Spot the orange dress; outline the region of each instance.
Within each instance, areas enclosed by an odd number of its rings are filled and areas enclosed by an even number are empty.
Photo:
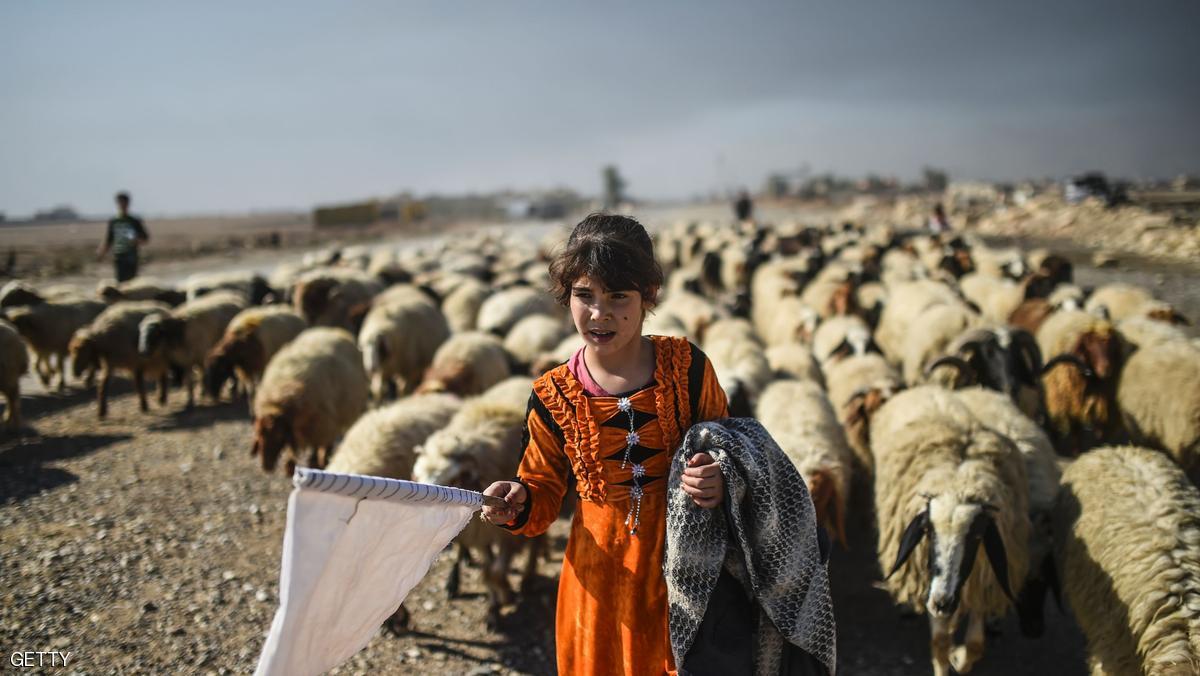
[[[517,475],[529,490],[528,507],[508,528],[530,537],[543,533],[557,517],[572,474],[579,497],[561,570],[557,603],[556,635],[558,672],[565,675],[658,674],[675,673],[668,632],[666,588],[662,570],[665,541],[666,485],[672,455],[692,423],[728,416],[726,398],[705,355],[684,338],[651,336],[655,351],[655,378],[650,385],[622,396],[590,396],[564,363],[535,380],[527,421],[527,442]]]

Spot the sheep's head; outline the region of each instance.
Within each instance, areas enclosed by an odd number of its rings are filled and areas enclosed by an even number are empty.
[[[833,292],[829,300],[829,314],[838,316],[845,315],[856,314],[860,311],[856,299],[856,283],[852,278],[839,284]]]
[[[438,449],[426,449],[418,446],[416,460],[413,470],[413,479],[418,482],[455,487],[478,491],[483,489],[481,477],[477,459],[467,452],[442,452]]]
[[[105,302],[111,304],[120,301],[125,296],[116,286],[109,284],[102,284],[97,291],[99,297]]]
[[[72,337],[68,348],[72,364],[73,375],[77,378],[81,377],[87,370],[99,367],[99,355],[92,335],[85,330],[80,329]]]
[[[1097,378],[1106,381],[1115,376],[1121,365],[1121,346],[1116,332],[1109,326],[1104,326],[1085,332],[1080,338],[1074,353],[1083,358]]]
[[[895,562],[887,577],[891,577],[907,560],[923,539],[928,539],[927,562],[930,579],[926,608],[933,617],[949,617],[957,610],[963,586],[971,575],[980,544],[982,544],[991,567],[1006,596],[1013,601],[1009,580],[1007,551],[995,519],[996,508],[990,505],[962,500],[952,494],[927,497],[925,508],[911,519],[902,534]]]
[[[333,279],[322,277],[303,282],[295,292],[295,300],[296,308],[303,317],[312,325],[318,325],[317,320],[325,311],[331,295],[339,282]]]
[[[860,326],[852,326],[846,333],[845,337],[829,354],[825,359],[828,363],[836,363],[854,356],[862,356],[869,352],[882,353],[880,349],[873,339],[869,331]]]
[[[928,379],[938,367],[950,366],[955,368],[954,387],[977,385],[1004,393],[1015,399],[1020,388],[1024,386],[1036,387],[1042,368],[1040,351],[1033,336],[1024,330],[996,329],[976,329],[965,332],[951,344],[946,354],[932,362],[925,370],[925,375]]]
[[[0,308],[4,308],[40,304],[44,302],[44,298],[33,288],[22,282],[14,280],[5,285],[0,291]]]
[[[259,416],[254,423],[255,431],[251,454],[260,458],[262,470],[268,473],[273,471],[283,450],[295,445],[287,415],[268,414]]]
[[[739,379],[734,379],[733,383],[726,390],[728,401],[728,408],[730,417],[753,417],[753,405],[751,401],[749,389],[743,381]]]
[[[142,356],[149,356],[155,354],[167,346],[179,344],[184,338],[184,320],[161,315],[153,315],[143,319],[139,325],[138,346],[138,353]]]

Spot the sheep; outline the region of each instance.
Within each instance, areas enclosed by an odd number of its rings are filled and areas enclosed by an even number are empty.
[[[406,394],[416,387],[438,348],[450,335],[450,328],[445,317],[435,304],[414,287],[399,286],[393,287],[376,298],[376,302],[364,320],[357,339],[363,357],[365,370],[372,381],[372,393],[377,401],[382,401],[386,395]]]
[[[733,320],[725,319],[711,325],[718,334],[714,336],[705,335],[704,350],[712,364],[718,379],[729,400],[730,415],[736,417],[750,417],[758,397],[773,377],[773,372],[763,352],[762,345],[755,337],[748,321],[741,319]]]
[[[865,321],[854,315],[832,317],[822,322],[814,332],[812,343],[812,354],[822,365],[835,361],[839,361],[848,357],[879,351],[872,338],[870,329]]]
[[[727,314],[718,306],[704,297],[689,291],[684,290],[667,293],[666,298],[655,308],[657,313],[673,315],[685,326],[689,339],[697,343],[702,343],[707,327]]]
[[[1122,431],[1116,403],[1117,378],[1122,366],[1122,348],[1114,327],[1109,321],[1082,311],[1063,311],[1051,315],[1038,331],[1037,340],[1044,362],[1042,379],[1048,428],[1061,454],[1075,455],[1101,442],[1117,440]]]
[[[507,353],[500,340],[493,335],[481,332],[468,332],[453,335],[438,348],[417,392],[433,392],[446,391],[462,396],[478,394],[509,376],[511,372]]]
[[[445,427],[433,433],[418,449],[412,476],[416,481],[480,491],[495,481],[511,478],[512,468],[518,466],[523,448],[521,444],[526,412],[525,406],[483,398],[467,401]],[[487,623],[493,629],[497,626],[501,607],[514,601],[514,593],[506,577],[514,554],[525,544],[524,539],[478,520],[473,520],[456,538],[460,545],[480,555],[484,579],[489,595]],[[527,588],[536,571],[537,544],[530,542],[530,552],[521,587]]]
[[[1173,307],[1165,302],[1156,299],[1145,289],[1130,284],[1112,283],[1097,288],[1087,300],[1083,309],[1089,312],[1113,321],[1118,321],[1130,317],[1139,316],[1175,324],[1189,324],[1188,320]]]
[[[487,284],[475,278],[463,277],[461,283],[454,287],[443,299],[441,308],[447,319],[453,331],[457,333],[475,330],[480,308],[491,292]]]
[[[530,375],[537,376],[569,360],[574,353],[584,346],[583,338],[576,332],[572,331],[567,335],[552,349],[543,353],[531,364]],[[644,332],[650,334],[655,332],[650,331],[644,327]],[[671,335],[682,335],[680,334],[667,334]]]
[[[534,314],[522,319],[515,324],[504,339],[503,343],[512,360],[514,371],[528,373],[538,357],[555,348],[568,330],[562,319],[542,314]]]
[[[456,395],[440,394],[414,395],[368,412],[359,417],[347,431],[326,469],[331,472],[357,474],[411,480],[417,447],[436,431],[445,427],[463,403]]]
[[[845,546],[846,540],[844,524],[849,491],[852,456],[842,428],[829,401],[818,384],[806,381],[780,380],[769,385],[759,399],[755,410],[756,416],[805,479],[816,510],[818,519],[831,535]]]
[[[1200,374],[1200,350],[1186,341],[1169,341],[1154,345],[1141,347],[1128,360],[1121,372],[1117,388],[1117,402],[1126,429],[1134,443],[1165,450],[1183,470],[1195,479],[1200,480]]]
[[[655,335],[688,337],[689,335],[686,325],[676,316],[668,312],[663,312],[661,308],[657,308],[647,316],[643,325],[643,333],[647,335]]]
[[[1065,597],[1088,641],[1090,674],[1112,676],[1135,674],[1184,676],[1200,672],[1200,494],[1171,460],[1150,449],[1126,446],[1098,448],[1072,462],[1064,471],[1054,525],[1056,552]]]
[[[159,404],[165,406],[167,390],[167,364],[163,355],[143,356],[138,351],[139,325],[146,318],[166,315],[170,308],[167,304],[157,301],[118,301],[103,311],[88,325],[76,331],[68,346],[74,376],[78,378],[87,371],[99,369],[100,375],[97,385],[98,416],[102,419],[108,415],[107,395],[114,369],[121,369],[131,372],[139,399],[139,405],[142,412],[148,411],[144,377],[158,377]]]
[[[931,280],[920,280],[898,284],[890,290],[888,303],[884,306],[874,337],[880,348],[890,361],[897,364],[902,362],[905,341],[917,317],[928,308],[935,305],[964,305],[962,301],[951,288],[942,283]]]
[[[548,293],[526,287],[512,287],[489,296],[480,307],[477,319],[477,330],[491,333],[499,337],[504,337],[517,322],[528,315],[543,314],[553,317],[561,317],[561,309]]]
[[[805,346],[793,343],[774,346],[767,349],[764,354],[775,379],[791,379],[809,381],[822,385],[824,380],[820,366],[810,350]]]
[[[1032,420],[1024,414],[1003,393],[981,388],[968,388],[957,391],[959,399],[979,421],[1014,442],[1024,461],[1029,489],[1029,516],[1031,527],[1029,545],[1029,572],[1022,592],[1018,598],[1018,612],[1023,633],[1032,637],[1040,636],[1044,628],[1042,610],[1045,592],[1048,586],[1058,595],[1058,583],[1053,556],[1053,516],[1061,474],[1052,443],[1044,431]]]
[[[236,373],[245,385],[252,405],[254,390],[271,358],[285,345],[302,332],[307,326],[306,322],[289,307],[276,305],[248,308],[240,312],[230,321],[220,342],[214,346],[205,359],[205,390],[214,400],[218,398],[221,388]]]
[[[843,264],[834,262],[823,268],[803,289],[799,298],[806,306],[814,309],[823,320],[833,316],[855,314],[859,312],[855,291],[856,291],[858,273]]]
[[[967,330],[980,324],[980,317],[962,304],[938,304],[928,307],[914,318],[911,326],[920,329],[911,331],[904,341],[901,356],[902,373],[907,384],[914,385],[923,382],[926,370],[946,349],[955,339]]]
[[[28,371],[29,363],[28,352],[16,328],[4,320],[0,320],[0,391],[4,395],[6,403],[5,428],[10,433],[16,432],[21,427],[20,378]]]
[[[365,313],[373,297],[383,290],[380,282],[361,271],[343,268],[319,268],[302,274],[292,286],[292,302],[297,313],[304,318],[309,325],[314,327],[323,326],[340,327],[350,331],[356,330],[356,319]]]
[[[765,337],[775,317],[777,304],[785,298],[798,297],[804,284],[810,276],[811,265],[806,259],[796,258],[770,261],[759,266],[751,278],[751,320],[759,335]]]
[[[840,421],[845,429],[847,440],[861,468],[868,474],[873,470],[873,461],[870,450],[870,421],[877,411],[893,396],[904,388],[904,383],[894,368],[879,354],[871,353],[830,364],[824,373],[830,400]]]
[[[1026,470],[1021,454],[1010,439],[984,426],[959,399],[955,392],[932,386],[922,386],[898,394],[881,408],[871,423],[872,452],[875,464],[875,502],[879,525],[878,556],[880,567],[888,571],[883,584],[896,602],[929,614],[934,674],[948,676],[950,667],[965,674],[984,653],[984,621],[1003,616],[1013,596],[1009,579],[1024,580],[1027,573],[1030,530]],[[954,633],[964,616],[968,619],[964,645],[952,648]],[[989,562],[990,570],[973,564],[981,546]]]
[[[103,283],[98,286],[97,291],[98,297],[110,305],[120,301],[160,301],[172,307],[178,306],[187,300],[185,293],[152,278],[141,277],[114,285],[109,283]]]
[[[258,457],[265,472],[271,473],[285,448],[290,452],[284,468],[289,476],[294,472],[297,455],[305,449],[309,450],[309,465],[325,468],[337,438],[367,409],[368,380],[362,364],[362,357],[351,335],[343,329],[326,327],[307,328],[277,353],[268,364],[254,399],[254,432],[250,455]]]
[[[774,346],[789,343],[797,343],[809,345],[821,320],[820,314],[814,309],[804,304],[799,298],[785,297],[773,307],[774,317],[765,333],[760,333],[768,346]]]
[[[75,298],[80,296],[79,292],[70,287],[59,285],[45,288],[40,290],[20,280],[12,280],[0,287],[0,309],[40,304],[49,300],[58,299]]]
[[[492,386],[476,397],[476,401],[487,401],[519,407],[527,406],[532,390],[532,377],[517,375],[505,379]]]
[[[1084,294],[1082,289],[1072,284],[1063,284],[1059,283],[1046,298],[1032,297],[1021,302],[1007,317],[1007,322],[1013,326],[1035,334],[1049,315],[1061,310],[1077,310],[1083,308]]]
[[[1018,284],[1008,280],[995,279],[978,273],[972,273],[959,280],[959,285],[965,298],[979,308],[982,315],[993,322],[1004,323],[1023,303],[1035,298],[1046,298],[1053,290],[1053,280],[1041,273],[1036,273],[1024,278]]]
[[[166,315],[145,317],[139,326],[138,347],[139,354],[144,357],[161,354],[172,367],[182,369],[187,392],[187,409],[194,406],[195,370],[204,368],[204,362],[210,351],[221,339],[230,321],[245,308],[246,302],[240,293],[222,291],[202,296],[179,306]]]
[[[1034,419],[1040,419],[1043,414],[1040,389],[1040,377],[1042,366],[1040,351],[1034,337],[1026,331],[994,326],[968,329],[947,345],[943,354],[925,367],[923,375],[926,380],[943,384],[953,389],[971,385],[978,385],[1004,393],[1020,406],[1021,410]],[[939,367],[952,366],[945,379],[939,378]]]
[[[1144,348],[1167,342],[1187,342],[1187,334],[1175,325],[1141,316],[1132,316],[1121,320],[1116,324],[1116,328],[1126,346],[1131,349]]]
[[[65,362],[71,339],[76,331],[91,323],[107,306],[101,301],[86,299],[61,300],[50,299],[29,306],[11,307],[4,313],[36,354],[35,369],[43,385],[49,386],[52,377],[57,371],[59,392],[66,389],[66,370]]]
[[[187,301],[192,301],[213,291],[229,291],[241,294],[249,305],[259,305],[274,299],[274,293],[266,279],[257,273],[246,271],[247,272],[200,273],[191,275],[184,284]]]

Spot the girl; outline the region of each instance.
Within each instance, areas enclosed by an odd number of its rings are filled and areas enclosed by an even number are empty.
[[[483,492],[506,499],[508,509],[484,508],[484,518],[523,536],[541,535],[557,517],[572,475],[579,496],[560,575],[556,624],[557,663],[560,674],[659,674],[675,672],[668,634],[667,595],[662,569],[665,539],[666,481],[674,452],[691,424],[728,416],[726,397],[706,356],[684,338],[641,335],[646,312],[653,307],[664,278],[643,225],[625,216],[593,214],[575,226],[565,248],[549,266],[553,290],[559,302],[568,306],[584,345],[569,361],[545,373],[534,382],[527,419],[525,451],[515,480],[494,483]],[[702,508],[719,506],[724,494],[723,474],[711,456],[697,453],[684,471],[681,488]]]

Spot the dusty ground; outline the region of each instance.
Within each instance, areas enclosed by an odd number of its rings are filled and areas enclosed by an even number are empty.
[[[61,673],[243,673],[251,671],[278,601],[278,573],[289,483],[282,475],[264,476],[248,454],[250,430],[245,404],[206,405],[184,413],[182,393],[173,391],[167,407],[141,414],[127,385],[117,389],[108,420],[98,423],[90,393],[77,389],[61,397],[32,384],[25,399],[26,428],[18,438],[0,438],[0,653],[0,664],[9,669],[9,653],[20,650],[71,651],[71,664]],[[536,591],[505,612],[499,632],[484,629],[485,598],[477,569],[466,568],[463,599],[448,600],[441,588],[450,561],[444,556],[409,598],[415,631],[399,639],[382,633],[336,673],[553,673],[554,590],[567,524],[556,524],[552,560],[542,563]],[[848,551],[836,551],[831,562],[843,673],[875,676],[929,673],[928,630],[924,618],[905,616],[877,589],[872,534],[859,522]],[[1083,639],[1071,619],[1047,604],[1048,633],[1039,640],[1022,639],[1011,616],[997,627],[985,656],[973,673],[988,676],[1015,674],[1085,674]],[[1079,269],[1081,282],[1126,278],[1148,285],[1194,318],[1200,317],[1200,272],[1193,268],[1143,269],[1133,260],[1116,270]],[[189,272],[189,265],[175,264],[168,276]],[[221,258],[191,261],[200,270]],[[269,257],[251,263],[267,265]]]

